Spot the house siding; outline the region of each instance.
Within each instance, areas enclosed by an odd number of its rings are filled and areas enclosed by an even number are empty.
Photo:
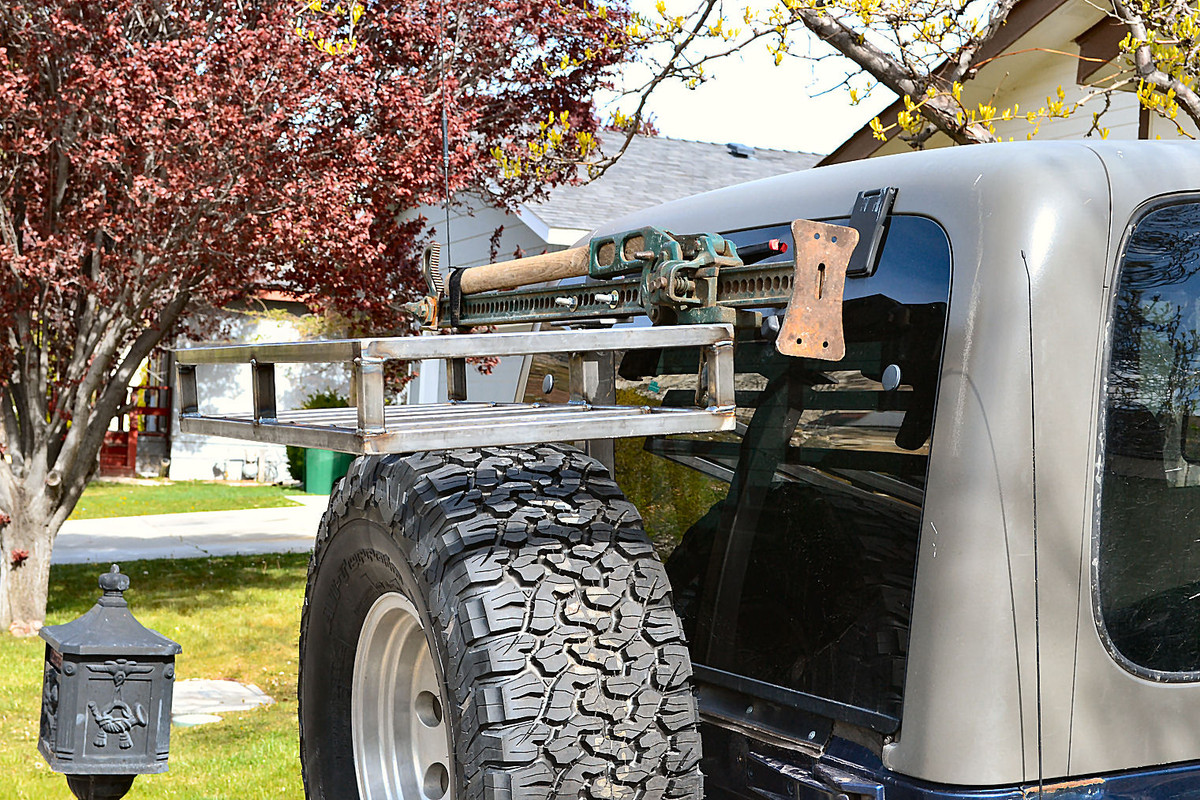
[[[979,76],[965,85],[962,98],[969,109],[988,102],[1001,110],[1019,105],[1020,115],[1044,107],[1062,86],[1067,104],[1081,100],[1089,91],[1078,83],[1081,49],[1077,40],[1086,40],[1105,17],[1103,11],[1085,0],[1072,0],[1057,7],[1009,45],[1002,57],[993,58],[981,68]],[[1117,92],[1110,99],[1107,111],[1102,98],[1093,98],[1070,118],[1042,120],[1036,129],[1037,141],[1082,139],[1088,135],[1092,125],[1092,113],[1104,111],[1099,126],[1108,130],[1108,140],[1138,140],[1142,113],[1133,90]],[[821,163],[832,163],[860,158],[909,152],[910,146],[897,136],[882,144],[872,138],[868,128],[863,128]],[[996,123],[996,135],[1004,141],[1029,139],[1036,127],[1020,117]],[[1174,122],[1150,115],[1148,138],[1175,139],[1182,138]],[[924,143],[927,149],[952,146],[952,140],[939,133]],[[1180,115],[1180,127],[1193,136],[1199,134],[1195,126]],[[1114,70],[1110,65],[1100,68],[1088,79],[1093,82]],[[895,118],[895,105],[879,115],[885,124]],[[1023,0],[1018,9],[1036,0]],[[1096,56],[1096,41],[1089,52]]]
[[[519,251],[527,256],[562,249],[560,246],[550,245],[515,215],[485,206],[476,199],[466,201],[465,207],[452,209],[449,222],[450,238],[448,262],[443,251],[443,264],[458,267],[475,266],[513,257]],[[425,217],[432,232],[430,239],[444,243],[446,222],[444,209],[426,206],[405,214],[404,218]],[[491,258],[491,239],[496,229],[504,226],[496,253],[496,258]]]
[[[289,476],[284,446],[185,433],[179,431],[178,392],[173,392],[174,399],[170,461],[168,477],[174,480],[250,479],[267,482],[286,481]],[[200,411],[207,414],[246,413],[251,409],[252,390],[250,370],[247,365],[206,365],[197,366]],[[345,396],[350,389],[347,367],[340,364],[278,364],[276,368],[276,397],[280,409],[298,409],[310,394],[333,390]],[[251,313],[227,312],[230,341],[245,342],[295,341],[302,338],[295,321]],[[175,345],[181,348],[194,344],[183,340]],[[290,476],[301,481],[304,476]]]

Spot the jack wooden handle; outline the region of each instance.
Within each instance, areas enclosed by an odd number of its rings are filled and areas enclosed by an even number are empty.
[[[541,282],[588,275],[589,252],[587,247],[578,247],[561,251],[517,259],[509,261],[468,268],[463,271],[459,285],[462,294],[473,294],[486,291],[510,289]]]

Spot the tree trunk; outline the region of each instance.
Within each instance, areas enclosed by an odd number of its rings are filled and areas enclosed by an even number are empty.
[[[16,634],[32,634],[40,628],[45,616],[51,552],[57,532],[80,498],[104,440],[105,431],[127,397],[129,385],[138,366],[176,323],[190,299],[190,288],[184,287],[158,312],[156,321],[138,332],[109,372],[108,368],[120,343],[128,338],[129,320],[110,323],[101,340],[90,349],[96,356],[83,383],[75,384],[76,397],[74,401],[65,393],[58,398],[66,407],[74,407],[69,429],[55,411],[56,424],[44,425],[45,407],[38,407],[25,387],[34,386],[46,375],[47,352],[31,351],[40,364],[41,375],[22,375],[23,380],[0,393],[0,445],[9,457],[0,461],[0,632],[6,629]],[[36,394],[38,401],[47,395],[44,385]]]
[[[31,493],[27,484],[15,482],[15,489],[9,522],[0,529],[0,630],[8,630],[17,635],[30,635],[37,632],[45,617],[52,546],[59,526],[53,519],[54,508],[48,497],[44,482]]]

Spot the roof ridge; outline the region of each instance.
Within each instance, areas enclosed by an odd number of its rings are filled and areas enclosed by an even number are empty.
[[[689,139],[664,135],[649,135],[640,133],[634,135],[634,140],[663,140],[688,144],[706,145],[719,148],[724,148],[733,143],[743,144],[752,147],[757,151],[794,155],[808,155],[822,157],[826,154],[809,151],[764,147],[745,142],[713,142],[695,139]],[[603,145],[603,131],[599,136]]]

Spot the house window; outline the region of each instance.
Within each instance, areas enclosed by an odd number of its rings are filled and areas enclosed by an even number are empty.
[[[1200,666],[1200,366],[1200,201],[1160,206],[1141,217],[1130,236],[1121,262],[1113,315],[1111,349],[1104,400],[1104,445],[1098,533],[1096,538],[1095,581],[1098,618],[1108,646],[1128,669],[1168,680],[1195,679]]]

